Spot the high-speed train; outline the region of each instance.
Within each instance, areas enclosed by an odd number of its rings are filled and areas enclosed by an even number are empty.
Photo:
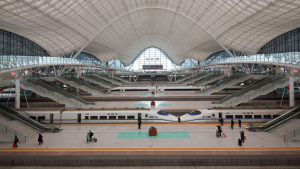
[[[124,92],[159,92],[179,92],[196,91],[200,91],[204,89],[206,87],[202,86],[147,86],[143,87],[118,87],[114,88],[108,92],[111,92],[109,93]]]
[[[189,113],[182,116],[180,118],[182,122],[207,122],[218,121],[219,118],[223,118],[224,122],[230,122],[232,118],[233,119],[236,120],[241,119],[243,123],[244,122],[262,122],[267,119],[270,119],[278,117],[278,113],[282,111],[284,109],[214,109],[210,110],[206,109],[196,109],[198,110],[194,110]]]
[[[177,122],[179,121],[178,117],[172,115],[163,110],[135,109],[137,110],[74,110],[56,111],[52,110],[38,111],[37,110],[27,111],[30,115],[31,113],[33,119],[38,119],[40,116],[46,123],[136,123],[137,119],[141,118],[143,122]],[[207,122],[218,121],[218,118],[222,117],[224,120],[224,122],[228,122],[232,119],[240,119],[244,122],[261,122],[267,119],[271,119],[277,117],[277,114],[283,110],[281,109],[215,109],[211,110],[205,109],[198,109],[193,111],[180,117],[179,117],[181,122]]]

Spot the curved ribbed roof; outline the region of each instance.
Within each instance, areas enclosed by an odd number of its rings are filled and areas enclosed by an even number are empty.
[[[248,54],[254,54],[265,44],[279,35],[296,28],[300,26],[300,0],[228,0],[224,1],[214,0],[21,0],[2,0],[0,4],[0,28],[16,33],[33,41],[45,49],[53,56],[61,56],[68,53],[80,50],[83,46],[88,45],[82,50],[94,55],[104,62],[114,59],[119,59],[127,65],[133,61],[144,49],[150,46],[155,46],[163,50],[177,65],[187,58],[192,58],[202,61],[212,53],[223,49],[216,40],[228,48]]]

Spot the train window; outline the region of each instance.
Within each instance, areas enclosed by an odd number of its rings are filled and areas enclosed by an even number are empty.
[[[36,120],[37,119],[36,116],[29,116],[30,118]]]
[[[90,116],[90,119],[98,119],[98,116]]]
[[[109,119],[116,119],[116,116],[109,116]]]
[[[252,115],[245,115],[245,118],[252,118]]]
[[[271,118],[271,115],[263,115],[264,118]]]
[[[254,115],[254,118],[262,118],[262,115]]]
[[[273,118],[276,118],[280,116],[281,115],[273,115]]]
[[[118,119],[125,119],[125,116],[118,116]]]
[[[187,114],[192,115],[200,115],[202,113],[198,110],[194,110],[189,113]]]
[[[235,118],[243,118],[243,115],[235,115]]]
[[[233,115],[226,115],[226,118],[233,118]]]
[[[107,119],[107,116],[99,116],[99,119]]]
[[[127,119],[135,119],[135,116],[127,116]]]
[[[168,115],[170,114],[164,111],[161,110],[157,112],[159,115]]]
[[[85,119],[89,119],[89,116],[85,116]]]

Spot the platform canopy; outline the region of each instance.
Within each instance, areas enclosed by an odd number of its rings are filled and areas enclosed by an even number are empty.
[[[220,44],[227,48],[249,54],[255,54],[263,45],[278,36],[300,26],[300,0],[295,0],[0,0],[0,28],[23,36],[33,41],[45,49],[53,56],[60,56],[80,50],[95,55],[102,62],[118,59],[128,65],[147,47],[153,46],[161,49],[178,65],[187,58],[193,58],[200,61],[204,60],[213,52],[224,50]]]

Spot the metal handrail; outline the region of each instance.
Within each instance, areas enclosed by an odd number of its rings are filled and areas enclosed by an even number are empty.
[[[1,131],[11,136],[12,137],[17,136],[20,142],[25,143],[26,143],[27,139],[26,140],[26,136],[24,136],[24,135],[9,127],[1,123],[0,124],[0,130],[3,130]]]
[[[296,137],[300,135],[300,128],[298,128],[294,130],[289,133],[285,134],[284,137],[284,141],[288,141],[291,140],[291,139]]]

